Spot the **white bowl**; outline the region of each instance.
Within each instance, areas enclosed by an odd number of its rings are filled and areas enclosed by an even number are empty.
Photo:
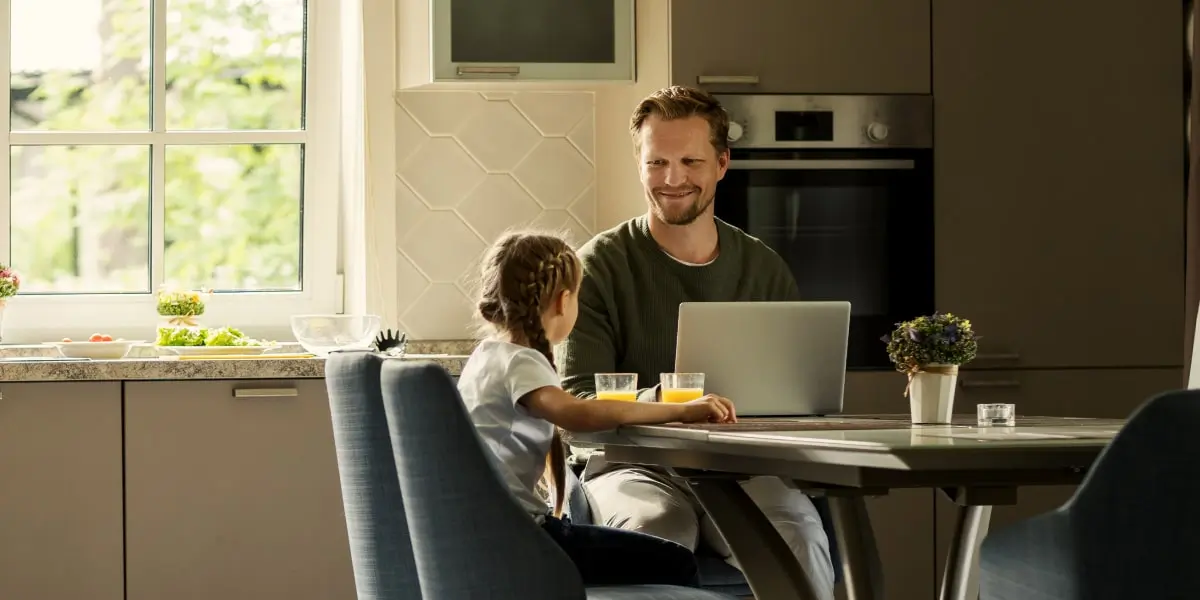
[[[49,342],[49,344],[55,346],[62,356],[68,358],[82,358],[102,360],[110,360],[121,359],[127,356],[133,346],[142,343],[142,341],[118,340],[114,341],[102,341],[92,342],[88,341],[68,342]]]
[[[376,315],[295,315],[291,317],[291,327],[296,339],[308,352],[317,356],[326,356],[335,350],[364,349],[370,348],[374,338],[380,332],[381,318]]]

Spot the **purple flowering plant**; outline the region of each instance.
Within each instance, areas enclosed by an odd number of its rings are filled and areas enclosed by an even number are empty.
[[[899,371],[912,373],[929,364],[962,365],[974,359],[977,353],[979,337],[972,328],[970,321],[948,313],[936,313],[898,323],[891,333],[880,338],[886,343],[889,357]]]
[[[0,300],[6,299],[17,294],[20,288],[21,282],[20,278],[16,272],[4,264],[0,264]]]

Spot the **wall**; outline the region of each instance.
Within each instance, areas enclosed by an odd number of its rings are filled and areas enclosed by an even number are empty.
[[[374,189],[395,189],[395,202],[372,213],[388,219],[375,225],[376,237],[395,239],[396,256],[379,257],[381,267],[395,258],[395,279],[377,283],[374,288],[396,292],[376,301],[379,314],[393,315],[413,339],[460,339],[472,336],[470,321],[472,286],[480,254],[504,229],[526,225],[562,230],[574,244],[646,210],[628,130],[629,113],[641,98],[668,83],[669,0],[640,0],[637,4],[637,83],[582,85],[515,84],[436,84],[397,91],[394,114],[395,180]],[[418,36],[427,28],[410,21],[427,18],[427,0],[400,0],[396,17],[399,36]],[[420,69],[422,61],[406,59],[404,38],[397,41],[400,69]],[[407,80],[401,71],[393,79]]]
[[[415,339],[455,339],[468,337],[474,281],[479,258],[488,245],[507,229],[526,226],[563,231],[575,245],[587,240],[596,227],[596,205],[594,155],[594,93],[586,92],[401,91],[397,94],[396,125],[397,188],[395,213],[399,256],[397,266],[397,302],[402,327]]]

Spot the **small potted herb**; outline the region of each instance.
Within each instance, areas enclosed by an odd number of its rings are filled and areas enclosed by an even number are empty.
[[[916,424],[950,424],[959,367],[975,359],[978,346],[978,338],[969,321],[949,313],[935,313],[899,323],[890,334],[883,337],[890,358],[898,371],[906,373],[909,380],[904,394],[909,398],[912,422]]]
[[[179,290],[166,288],[161,290],[156,294],[157,306],[157,313],[166,320],[166,325],[173,327],[195,327],[199,325],[198,318],[205,313],[205,303],[208,291]]]
[[[3,313],[9,299],[17,294],[21,286],[21,282],[20,278],[14,270],[0,262],[0,328],[2,328],[3,317]],[[1,340],[3,335],[0,335]]]

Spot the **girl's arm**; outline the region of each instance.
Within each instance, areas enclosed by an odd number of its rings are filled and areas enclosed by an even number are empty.
[[[580,399],[555,386],[545,386],[528,393],[518,401],[534,416],[544,419],[567,431],[583,433],[610,430],[622,425],[667,423],[672,422],[736,422],[736,416],[732,403],[726,399],[712,394],[688,403],[673,404]]]

